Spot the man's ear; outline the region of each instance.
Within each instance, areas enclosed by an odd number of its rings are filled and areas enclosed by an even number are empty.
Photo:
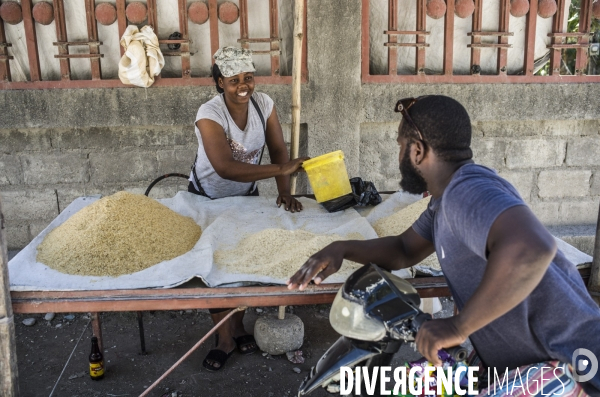
[[[415,140],[411,146],[411,157],[413,157],[413,159],[416,165],[420,165],[423,160],[424,160],[426,153],[426,148],[422,141],[418,140]]]

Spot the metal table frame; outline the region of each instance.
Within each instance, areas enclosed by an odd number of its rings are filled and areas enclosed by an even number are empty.
[[[142,354],[146,353],[142,317],[142,312],[152,310],[174,310],[224,308],[234,308],[240,306],[256,307],[261,306],[305,305],[331,303],[342,284],[324,284],[322,285],[309,285],[305,291],[288,290],[286,286],[264,286],[225,288],[188,288],[113,290],[79,291],[11,291],[12,308],[15,313],[80,312],[91,312],[94,335],[98,337],[100,346],[102,346],[102,335],[100,313],[115,311],[137,311]],[[422,298],[433,297],[451,296],[444,277],[425,277],[421,278],[407,279],[417,290]]]
[[[262,286],[227,288],[220,287],[214,288],[133,289],[129,290],[65,291],[45,291],[11,292],[12,305],[14,313],[79,312],[91,312],[94,335],[98,338],[102,347],[101,312],[138,311],[138,321],[142,354],[145,354],[145,343],[142,318],[143,311],[156,310],[178,310],[195,309],[249,307],[324,304],[332,302],[342,284],[324,284],[322,285],[309,285],[305,291],[288,290],[286,286]],[[421,298],[450,297],[451,293],[444,277],[421,277],[407,279],[417,290]],[[592,272],[590,268],[578,270],[586,286]]]

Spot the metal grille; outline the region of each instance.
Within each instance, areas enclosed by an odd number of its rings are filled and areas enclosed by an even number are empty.
[[[68,41],[63,0],[52,0],[53,14],[56,31],[56,41],[52,43],[57,49],[54,57],[60,66],[60,80],[42,80],[36,32],[36,22],[32,11],[33,7],[32,0],[21,0],[22,23],[25,31],[29,72],[29,81],[12,81],[10,65],[13,56],[9,55],[8,49],[13,45],[7,41],[4,18],[0,18],[0,89],[94,88],[126,87],[116,78],[103,78],[100,59],[105,55],[101,53],[102,42],[98,38],[98,28],[95,8],[101,3],[94,0],[85,0],[86,19],[88,36],[87,41]],[[271,60],[270,76],[256,76],[255,80],[260,84],[291,84],[292,76],[280,76],[280,59],[279,12],[277,0],[269,0],[270,38],[250,38],[248,31],[248,0],[239,0],[239,14],[240,32],[238,41],[245,48],[250,48],[253,43],[270,43],[270,51],[252,51],[256,56],[269,56]],[[177,0],[180,38],[174,39],[159,37],[159,44],[178,48],[174,50],[161,49],[164,56],[179,57],[181,61],[181,77],[157,77],[153,86],[209,86],[215,84],[211,77],[192,77],[190,59],[190,37],[188,29],[188,4],[186,0]],[[215,53],[219,47],[219,6],[216,0],[207,0],[205,3],[208,9],[208,22],[210,29],[210,43],[211,53]],[[91,80],[76,80],[71,78],[71,67],[70,60],[76,58],[86,58],[90,60]],[[125,13],[129,3],[124,0],[116,0],[116,11],[119,37],[123,36],[128,24],[132,24]],[[147,24],[153,27],[154,31],[158,32],[158,17],[157,0],[147,0],[145,4],[147,8]],[[303,42],[302,78],[305,82],[307,78],[306,47],[306,38]],[[69,53],[69,47],[86,46],[90,49],[88,53]],[[306,12],[303,19],[306,27]],[[125,50],[121,47],[121,57]],[[4,0],[0,5],[9,2]]]
[[[579,32],[566,33],[562,31],[568,11],[564,0],[557,0],[557,10],[553,17],[552,32],[548,34],[551,43],[546,47],[550,49],[550,66],[548,76],[534,75],[534,54],[538,13],[538,0],[529,0],[529,10],[526,16],[525,41],[523,69],[520,74],[507,75],[507,52],[511,46],[508,42],[508,38],[514,35],[509,26],[510,0],[500,0],[498,32],[483,31],[482,26],[483,9],[482,4],[483,0],[474,0],[475,9],[472,15],[472,31],[467,33],[470,38],[470,73],[459,74],[453,73],[453,58],[455,47],[455,0],[445,0],[446,10],[444,17],[443,69],[441,74],[427,74],[425,67],[425,54],[430,46],[426,39],[430,34],[426,25],[426,0],[411,0],[417,2],[416,31],[398,31],[398,0],[388,0],[388,29],[383,32],[388,40],[383,44],[387,49],[387,74],[370,74],[370,18],[369,14],[370,0],[362,0],[362,82],[367,83],[387,83],[394,82],[417,83],[532,83],[553,82],[557,83],[580,82],[600,82],[600,75],[586,75],[590,34],[592,0],[581,0]],[[398,47],[415,47],[415,74],[399,74],[397,70]],[[495,74],[481,74],[480,69],[481,51],[486,48],[492,48],[497,50],[497,66]],[[575,75],[560,75],[561,56],[564,49],[577,49]],[[413,43],[399,43],[397,38],[404,35],[415,36]],[[482,43],[482,37],[497,37],[496,43]],[[578,43],[565,43],[566,38],[575,38]]]

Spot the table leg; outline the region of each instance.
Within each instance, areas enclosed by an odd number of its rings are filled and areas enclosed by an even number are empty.
[[[100,313],[96,312],[92,312],[94,313],[91,313],[92,319],[92,323],[93,335],[97,337],[98,341],[99,348],[102,353],[104,353],[103,346],[102,332],[101,325]]]
[[[147,355],[147,353],[145,345],[145,339],[143,321],[143,312],[138,310],[137,315],[140,336],[141,350],[141,354],[143,355]]]

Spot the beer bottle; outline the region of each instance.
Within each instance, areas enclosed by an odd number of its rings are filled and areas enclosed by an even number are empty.
[[[91,337],[92,349],[89,357],[89,361],[90,367],[89,366],[90,376],[92,380],[99,380],[103,378],[104,374],[104,367],[103,356],[99,349],[98,340],[96,336]]]

